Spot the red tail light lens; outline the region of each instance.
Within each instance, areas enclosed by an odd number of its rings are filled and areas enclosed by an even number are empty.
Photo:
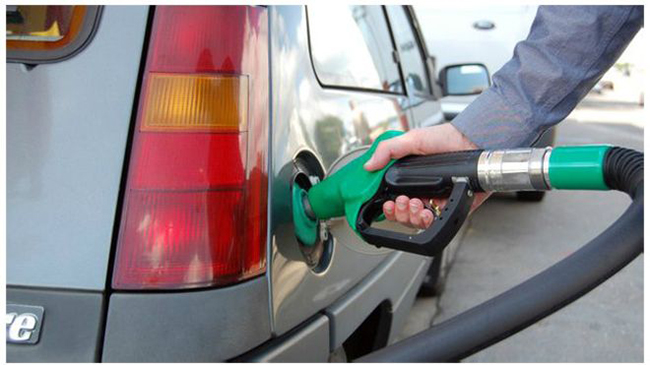
[[[158,6],[156,10],[140,99],[118,241],[113,286],[118,289],[179,289],[229,284],[264,273],[266,267],[266,254],[268,83],[268,56],[267,12],[265,8],[238,6]]]

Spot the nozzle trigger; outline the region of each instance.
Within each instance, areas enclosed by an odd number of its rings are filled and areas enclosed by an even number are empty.
[[[470,183],[465,179],[457,179],[454,184],[446,206],[441,213],[427,229],[420,233],[413,235],[371,227],[372,222],[381,215],[383,203],[393,197],[380,194],[362,205],[356,223],[357,230],[365,241],[378,247],[385,247],[427,256],[434,256],[441,252],[452,240],[464,222],[468,215],[474,199],[474,195],[470,187]]]

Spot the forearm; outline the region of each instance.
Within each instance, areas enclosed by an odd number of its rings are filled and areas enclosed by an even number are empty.
[[[637,6],[540,6],[527,39],[517,44],[513,57],[493,77],[493,85],[480,96],[452,121],[453,125],[480,148],[506,148],[531,145],[547,129],[563,120],[618,58],[643,24],[643,7]]]

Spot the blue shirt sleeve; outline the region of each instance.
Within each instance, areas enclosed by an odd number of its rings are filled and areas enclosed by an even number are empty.
[[[563,120],[615,62],[638,31],[643,25],[643,6],[540,6],[527,38],[516,45],[513,57],[493,77],[493,84],[451,122],[460,131],[481,148],[506,148],[531,146],[545,130]]]

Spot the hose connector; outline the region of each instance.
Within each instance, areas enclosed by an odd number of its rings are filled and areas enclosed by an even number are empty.
[[[551,190],[551,185],[549,175],[549,161],[552,149],[551,147],[545,148],[530,148],[495,150],[484,150],[479,157],[477,169],[479,184],[484,191],[504,192],[511,191],[540,190]]]

